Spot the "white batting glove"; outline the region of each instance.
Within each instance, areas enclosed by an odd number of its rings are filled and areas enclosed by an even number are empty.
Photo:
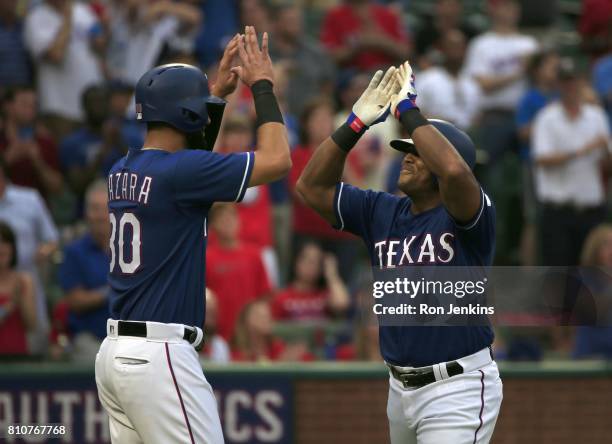
[[[399,93],[399,86],[397,82],[395,74],[397,70],[393,65],[383,74],[382,70],[377,71],[372,78],[368,86],[352,108],[352,112],[347,120],[347,124],[357,133],[361,133],[374,124],[384,121],[389,114],[390,101],[393,95]]]
[[[396,81],[400,86],[400,92],[391,99],[391,111],[397,119],[401,113],[410,109],[418,109],[416,102],[417,94],[415,86],[415,77],[409,62],[405,61],[395,72]]]

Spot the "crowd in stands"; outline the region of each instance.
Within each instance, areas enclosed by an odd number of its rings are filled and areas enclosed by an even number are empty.
[[[106,173],[128,150],[143,147],[144,127],[135,120],[133,89],[140,76],[156,64],[178,62],[198,65],[214,84],[217,64],[226,43],[247,24],[270,34],[270,53],[275,66],[275,91],[282,108],[292,151],[293,166],[288,177],[268,186],[249,188],[242,202],[214,205],[208,220],[206,342],[201,356],[214,362],[247,361],[379,360],[376,325],[370,311],[369,262],[359,239],[331,227],[301,200],[294,186],[317,146],[344,120],[375,70],[409,59],[415,69],[419,107],[426,117],[449,120],[472,136],[478,146],[476,175],[495,203],[497,214],[496,266],[612,266],[611,198],[608,185],[612,166],[612,3],[608,0],[576,0],[565,10],[559,1],[495,0],[318,0],[7,0],[0,2],[0,359],[41,359],[91,362],[105,334],[109,300],[106,276],[110,263]],[[607,327],[499,328],[496,348],[500,358],[537,360],[550,356],[612,359],[612,322]],[[368,131],[349,156],[343,180],[354,185],[396,193],[401,157],[388,148],[389,141],[403,134],[393,119]],[[241,85],[229,99],[215,151],[226,153],[255,149],[255,112],[248,87]],[[605,315],[612,321],[612,305]]]

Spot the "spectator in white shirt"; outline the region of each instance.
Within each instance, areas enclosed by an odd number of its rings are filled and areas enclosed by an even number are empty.
[[[25,21],[24,34],[26,45],[34,59],[37,69],[37,82],[41,113],[47,117],[47,122],[58,139],[71,130],[75,122],[82,120],[81,94],[87,86],[102,81],[102,71],[96,50],[100,51],[104,43],[104,33],[89,5],[71,0],[45,0],[33,8],[28,14]]]
[[[110,77],[124,81],[133,86],[145,72],[161,62],[162,55],[166,50],[171,54],[189,54],[193,51],[195,35],[198,26],[201,22],[201,11],[196,5],[183,1],[155,0],[146,2],[141,0],[113,0],[110,5],[110,37],[107,57]]]
[[[566,60],[562,64],[559,74],[561,99],[545,107],[538,115],[533,126],[532,147],[535,166],[536,194],[541,207],[540,222],[540,252],[543,265],[578,265],[581,247],[589,231],[603,221],[606,213],[602,163],[609,160],[610,131],[604,111],[599,106],[585,103],[581,93],[581,81],[572,63]]]
[[[534,38],[520,33],[517,26],[520,16],[520,6],[518,0],[488,0],[488,10],[492,25],[489,31],[473,39],[469,45],[466,63],[466,74],[477,82],[482,92],[479,105],[480,117],[478,123],[477,139],[478,145],[487,155],[487,166],[481,179],[489,194],[496,203],[499,224],[496,251],[496,259],[498,263],[514,264],[519,259],[520,231],[515,228],[522,223],[520,203],[521,186],[510,187],[504,178],[508,175],[519,175],[520,171],[508,173],[506,169],[515,163],[518,143],[514,112],[517,105],[526,88],[526,68],[530,56],[537,51],[538,45]]]
[[[466,39],[463,33],[457,29],[451,29],[442,34],[440,41],[440,47],[443,63],[439,66],[434,66],[426,69],[419,74],[416,80],[419,93],[419,105],[421,112],[429,118],[438,118],[450,121],[464,130],[470,127],[478,106],[480,92],[478,86],[472,78],[461,74],[466,48]]]

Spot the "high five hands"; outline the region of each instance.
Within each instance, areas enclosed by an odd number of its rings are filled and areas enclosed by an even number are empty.
[[[273,83],[274,79],[273,65],[268,50],[268,42],[269,38],[267,32],[263,33],[261,48],[259,46],[255,29],[253,26],[246,26],[244,35],[240,36],[237,42],[238,55],[242,65],[231,68],[231,72],[236,74],[244,83],[250,87],[259,80],[267,80]]]
[[[397,117],[405,110],[417,107],[416,102],[417,94],[414,82],[414,75],[410,64],[407,60],[397,68],[392,66],[383,74],[382,69],[375,73],[366,89],[354,105],[352,109],[352,114],[349,118],[349,122],[357,122],[352,124],[367,128],[375,124],[385,121],[390,112]]]

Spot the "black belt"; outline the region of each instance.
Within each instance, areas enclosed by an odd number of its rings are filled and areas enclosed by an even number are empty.
[[[432,366],[412,369],[408,370],[399,370],[393,366],[389,365],[392,376],[401,383],[402,383],[405,388],[419,388],[437,381]],[[463,367],[456,361],[445,363],[447,371],[449,377],[455,376],[463,373]]]
[[[117,336],[127,336],[147,338],[147,324],[143,322],[122,321],[118,320],[118,329]],[[183,339],[194,345],[197,340],[197,331],[194,327],[184,326],[184,330]],[[194,348],[199,351],[202,348],[204,340]]]

